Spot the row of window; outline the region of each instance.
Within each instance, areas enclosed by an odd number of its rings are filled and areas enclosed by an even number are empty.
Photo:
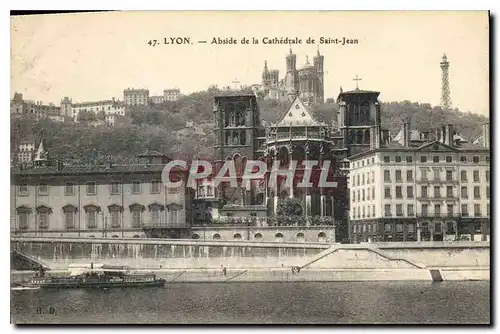
[[[434,213],[429,213],[429,204],[421,204],[421,216],[426,217],[437,217],[454,216],[454,205],[449,203],[446,207],[447,211],[442,213],[442,204],[434,204]],[[370,206],[355,207],[352,211],[352,219],[370,218],[375,217],[376,213],[375,205],[372,206],[372,210],[370,210]],[[392,204],[384,204],[384,217],[393,217]],[[406,217],[413,217],[416,215],[413,204],[406,204]],[[400,217],[405,216],[404,208],[403,204],[395,204],[396,213],[395,216]],[[473,215],[477,217],[482,217],[481,204],[473,204]],[[461,216],[468,217],[470,212],[468,211],[469,205],[465,204],[461,204]],[[487,216],[490,216],[490,204],[487,204]]]
[[[326,242],[326,235],[324,232],[320,232],[317,236],[317,242]],[[305,242],[305,235],[300,232],[295,236],[295,240],[299,242]],[[275,241],[282,242],[284,241],[284,236],[283,234],[279,232],[275,234]],[[254,240],[262,241],[264,239],[261,233],[256,233],[254,236]],[[236,233],[232,236],[234,240],[240,240],[242,239],[242,235],[240,233]],[[215,240],[220,240],[222,239],[220,235],[221,234],[216,233],[212,235],[212,239]],[[193,234],[192,238],[195,239],[200,239],[200,235],[196,234]]]
[[[352,224],[352,233],[377,233],[377,223],[367,224]],[[436,233],[442,233],[444,227],[442,222],[433,222],[435,223],[421,222],[421,231],[424,233],[429,233],[431,229]],[[384,223],[384,233],[404,233],[404,223],[398,223],[394,224],[390,223]],[[445,226],[446,226],[446,234],[456,234],[455,222],[447,222]],[[416,223],[406,223],[406,229],[407,233],[416,233]],[[475,228],[477,232],[481,232],[481,228],[480,224],[476,224]]]
[[[371,199],[370,196],[370,188],[358,190],[352,192],[352,202],[359,202],[367,200],[367,201],[376,199],[375,198],[375,187],[372,187],[371,190]],[[356,195],[357,193],[357,197]],[[366,197],[365,195],[366,193]]]
[[[101,217],[101,228],[120,228],[122,220],[120,211],[116,210],[110,210],[109,219],[105,220],[105,218]],[[98,229],[99,212],[95,210],[90,210],[85,213],[86,229]],[[131,224],[132,228],[141,228],[144,224],[144,214],[142,210],[138,209],[131,209]],[[47,211],[45,212],[37,212],[36,215],[38,229],[50,229],[50,219],[51,213]],[[63,212],[65,225],[66,229],[70,230],[75,228],[76,218],[76,213],[73,211]],[[163,223],[163,218],[162,220],[160,209],[154,208],[150,210],[150,211],[148,224],[157,225]],[[19,212],[19,229],[24,230],[29,229],[29,221],[31,213],[27,212]],[[178,222],[178,209],[169,209],[166,216],[167,224],[176,225]]]
[[[358,174],[352,176],[352,186],[358,186],[368,184],[370,184],[370,173],[366,173],[366,178],[364,174]],[[389,183],[393,181],[391,176],[392,172],[391,170],[384,170],[384,182]],[[401,183],[403,182],[402,171],[400,170],[394,170],[395,178],[395,182]],[[433,181],[441,181],[441,172],[438,168],[433,171]],[[406,182],[413,182],[414,180],[413,170],[406,170]],[[473,182],[481,182],[479,170],[473,170]],[[468,182],[468,173],[465,169],[460,172],[461,178],[461,182]],[[421,180],[423,181],[428,180],[428,169],[421,169]],[[447,170],[445,181],[454,181],[453,174],[453,170]],[[485,181],[488,182],[490,181],[490,171],[486,169],[485,174]],[[371,171],[371,182],[375,184],[375,175],[374,171]]]
[[[365,182],[366,180],[366,184],[370,184],[370,173],[366,173],[366,177],[365,179],[365,174],[361,174],[353,175],[352,178],[351,182],[352,186],[356,186],[365,185]],[[373,171],[371,171],[371,183],[375,183],[375,172]]]
[[[375,187],[372,187],[370,193],[370,188],[352,191],[352,203],[374,200],[375,198]],[[442,198],[441,186],[433,186],[433,198]],[[395,186],[395,198],[400,199],[404,199],[402,186]],[[473,199],[481,199],[481,192],[480,186],[473,186]],[[461,199],[469,199],[469,191],[467,186],[461,186]],[[392,190],[390,186],[386,186],[384,189],[384,199],[392,199]],[[414,198],[414,186],[406,186],[406,198]],[[446,198],[453,198],[454,196],[453,186],[446,186]],[[428,198],[428,192],[429,188],[426,186],[421,186],[421,198]],[[486,199],[490,199],[490,186],[485,186]]]
[[[77,111],[97,111],[95,112],[101,111],[105,111],[105,106],[96,106],[94,110],[93,107],[88,107],[88,109],[84,107],[73,107],[73,110],[79,112]],[[109,106],[107,106],[107,111],[111,110],[111,107],[113,110],[122,109],[123,109],[123,107]]]
[[[442,162],[451,163],[454,161],[453,156],[445,156],[443,161],[443,157],[438,155],[434,155],[436,156],[432,156],[432,163],[438,163]],[[460,162],[463,163],[469,162],[476,163],[480,162],[480,156],[473,156],[471,159],[466,156],[460,156]],[[424,163],[428,162],[428,156],[424,155],[420,155],[420,163]],[[404,160],[408,163],[413,163],[413,156],[406,156]],[[384,156],[383,159],[384,163],[391,163],[391,156]],[[394,162],[399,163],[403,161],[402,156],[395,156]],[[490,162],[490,156],[485,156],[485,162]]]
[[[391,160],[391,156],[383,156],[383,163],[389,163],[393,162],[398,163],[403,163],[403,159],[406,163],[413,163],[413,156],[405,156],[404,158],[401,156],[395,156],[393,161]],[[366,165],[374,164],[376,158],[373,157],[365,159],[353,163],[353,167],[357,168],[362,167]],[[455,160],[453,156],[445,156],[443,161],[443,156],[432,156],[432,163],[438,163],[442,162],[451,163]],[[460,162],[463,163],[471,162],[472,163],[480,163],[480,156],[474,156],[471,158],[467,156],[460,156]],[[421,163],[426,163],[428,160],[428,156],[423,155],[419,157]],[[485,158],[485,162],[489,163],[491,158],[487,155]]]
[[[213,197],[215,196],[213,187],[209,185],[203,186],[205,185],[202,185],[198,186],[197,196],[198,198]]]
[[[433,181],[441,181],[441,171],[438,169],[433,169]],[[391,174],[391,170],[384,170],[384,182],[392,182]],[[480,170],[473,170],[473,182],[481,182],[480,177]],[[395,170],[395,182],[403,182],[401,170]],[[406,170],[406,182],[413,182],[413,170]],[[453,174],[453,170],[446,170],[446,181],[454,181]],[[468,173],[465,169],[460,172],[462,182],[468,182]],[[428,180],[428,169],[421,169],[421,180]],[[490,178],[490,174],[489,170],[485,170],[485,181],[489,182]]]
[[[109,185],[109,190],[110,194],[115,195],[121,194],[122,190],[123,184],[119,182],[114,182]],[[130,190],[132,194],[142,194],[142,186],[143,182],[139,181],[133,181],[130,185]],[[87,182],[85,185],[87,195],[97,195],[97,190],[98,188],[96,182]],[[157,194],[161,193],[161,181],[152,181],[150,184],[150,194]],[[65,195],[70,196],[75,195],[75,183],[67,182],[64,187],[65,191]],[[37,186],[38,190],[38,195],[49,195],[49,184],[40,184]],[[29,186],[25,184],[21,184],[19,187],[19,196],[29,196]],[[177,194],[179,190],[178,188],[170,187],[169,186],[168,191],[169,194]]]
[[[442,198],[441,186],[433,186],[433,198]],[[473,186],[473,199],[481,199],[481,191],[480,186]],[[444,197],[451,198],[455,197],[454,192],[454,186],[446,186],[446,192]],[[429,187],[425,186],[421,186],[420,198],[429,198]],[[384,199],[392,199],[392,190],[391,186],[386,186],[384,189]],[[462,186],[460,190],[461,190],[461,199],[469,199],[469,191],[467,186]],[[414,198],[414,186],[406,186],[406,198]],[[395,186],[395,198],[403,199],[402,186]],[[359,189],[357,195],[358,201],[364,201],[365,196],[365,192],[363,188],[361,200],[360,197]],[[490,186],[485,186],[486,199],[490,199]],[[369,200],[369,194],[367,194],[367,200]],[[374,195],[374,187],[372,189],[373,195]],[[374,196],[371,198],[374,199]]]

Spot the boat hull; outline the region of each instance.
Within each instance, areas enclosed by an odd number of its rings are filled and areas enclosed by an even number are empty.
[[[87,289],[110,288],[138,287],[164,287],[166,282],[164,279],[157,279],[159,280],[150,281],[122,282],[63,282],[30,283],[21,284],[24,287],[29,287],[60,289],[66,288]]]

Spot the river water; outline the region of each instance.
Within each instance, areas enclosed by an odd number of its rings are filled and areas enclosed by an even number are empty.
[[[375,323],[426,324],[450,323],[471,324],[488,324],[490,320],[490,282],[447,282],[435,283],[413,282],[288,282],[282,283],[180,283],[168,285],[164,288],[91,290],[70,289],[52,290],[11,290],[11,323],[114,324],[322,324],[371,324]]]

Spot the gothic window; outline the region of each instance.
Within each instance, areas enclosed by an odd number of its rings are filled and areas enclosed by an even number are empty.
[[[365,144],[369,144],[370,142],[370,132],[369,130],[365,130],[364,133],[364,142]]]
[[[362,144],[363,142],[363,133],[359,131],[359,132],[356,133],[356,144]]]

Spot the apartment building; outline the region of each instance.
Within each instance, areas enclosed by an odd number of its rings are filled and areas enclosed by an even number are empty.
[[[11,116],[18,117],[23,117],[28,115],[37,119],[41,119],[45,118],[49,115],[60,114],[60,107],[56,106],[53,103],[45,104],[41,101],[23,100],[23,94],[19,93],[15,93],[13,98],[10,104],[10,110]]]
[[[78,116],[80,112],[93,112],[96,116],[103,112],[105,116],[110,115],[116,115],[125,116],[125,107],[123,103],[114,99],[108,100],[93,101],[83,102],[73,102],[69,97],[64,97],[61,101],[61,115],[67,116],[72,118],[76,123],[78,120]]]
[[[129,89],[125,89],[123,93],[124,97],[124,101],[125,105],[148,105],[149,101],[149,90],[145,89],[141,89],[127,88]]]
[[[180,90],[175,88],[173,89],[165,89],[164,92],[164,101],[174,101],[178,100],[181,95]]]
[[[490,158],[489,139],[482,145],[467,144],[457,136],[451,124],[439,129],[434,134],[409,130],[409,122],[403,125],[401,139],[369,150],[350,157],[350,216],[349,231],[350,239],[356,241],[380,240],[387,241],[415,241],[468,240],[489,240],[490,228]]]
[[[154,237],[179,238],[190,238],[191,204],[190,190],[183,186],[176,188],[166,188],[161,181],[162,170],[168,158],[159,152],[147,152],[139,156],[141,163],[133,165],[117,165],[67,166],[60,162],[49,161],[46,154],[38,153],[31,168],[13,168],[11,172],[11,233],[16,235],[39,236],[107,237],[111,238]],[[171,175],[179,180],[184,180],[185,171],[181,169],[173,169]]]

